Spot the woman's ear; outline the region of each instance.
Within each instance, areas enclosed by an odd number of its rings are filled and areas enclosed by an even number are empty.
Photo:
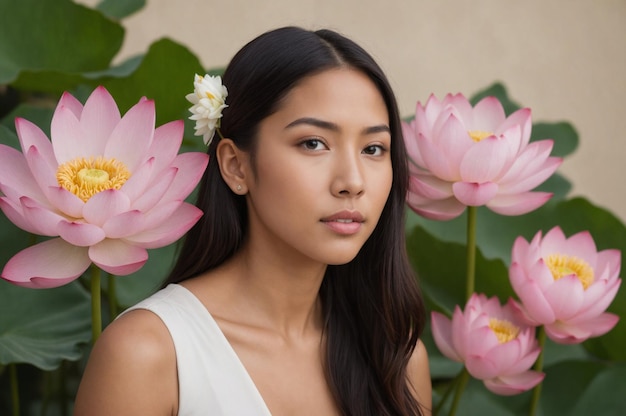
[[[224,138],[219,141],[216,151],[217,160],[221,174],[224,180],[234,193],[241,195],[246,194],[248,190],[247,185],[248,176],[250,175],[249,170],[249,154],[240,150],[231,139]]]

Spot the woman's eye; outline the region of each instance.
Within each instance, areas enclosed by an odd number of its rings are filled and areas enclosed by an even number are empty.
[[[364,148],[363,153],[369,155],[375,156],[379,156],[383,154],[386,150],[387,149],[380,145],[371,145]]]
[[[307,150],[321,150],[325,148],[325,146],[322,140],[313,138],[312,139],[308,139],[301,142],[301,146],[305,148]]]

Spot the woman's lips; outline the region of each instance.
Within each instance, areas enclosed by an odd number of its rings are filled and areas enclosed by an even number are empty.
[[[345,210],[336,213],[324,218],[321,220],[328,228],[337,233],[343,235],[351,235],[357,233],[360,229],[364,221],[362,214],[357,211],[351,211]]]

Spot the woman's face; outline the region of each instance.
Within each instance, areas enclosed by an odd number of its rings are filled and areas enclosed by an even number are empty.
[[[304,79],[286,95],[279,109],[260,123],[256,159],[256,175],[246,181],[248,188],[247,200],[250,220],[250,243],[259,249],[298,261],[311,261],[326,264],[345,264],[353,259],[374,230],[389,195],[392,183],[392,167],[390,153],[391,140],[388,112],[382,97],[370,79],[360,71],[342,68],[329,70]]]

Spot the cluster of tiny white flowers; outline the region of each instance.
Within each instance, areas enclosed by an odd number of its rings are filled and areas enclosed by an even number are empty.
[[[222,83],[221,76],[211,76],[207,74],[203,77],[196,74],[194,80],[194,92],[186,95],[186,99],[194,105],[188,110],[193,114],[188,118],[195,121],[195,135],[199,136],[203,136],[204,143],[208,146],[211,142],[217,129],[219,128],[222,115],[222,110],[227,107],[225,100],[228,94],[226,87]]]

